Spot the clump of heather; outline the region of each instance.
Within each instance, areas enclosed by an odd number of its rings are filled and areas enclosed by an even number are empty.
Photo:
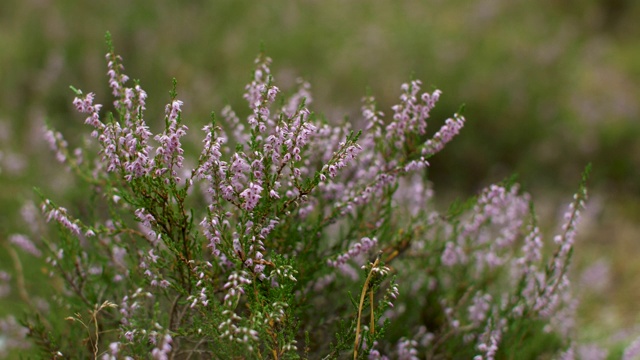
[[[423,91],[419,80],[401,86],[400,99],[387,118],[371,96],[363,100],[361,121],[334,126],[312,111],[310,87],[304,80],[291,96],[284,96],[272,77],[269,58],[260,54],[245,93],[249,112],[242,121],[229,106],[202,128],[202,151],[191,155],[182,147],[188,130],[175,84],[165,107],[164,131],[153,135],[145,117],[147,95],[138,82],[130,82],[111,44],[106,63],[115,112],[106,114],[94,95],[77,90],[73,104],[84,117],[94,144],[73,151],[60,133],[48,128],[47,137],[59,160],[92,188],[91,207],[73,210],[43,195],[41,208],[46,220],[57,225],[58,233],[46,237],[39,249],[25,237],[12,237],[12,242],[34,256],[45,256],[55,295],[45,306],[36,306],[22,324],[28,336],[47,357],[116,359],[347,358],[364,359],[471,358],[475,359],[552,357],[571,351],[574,302],[567,273],[581,212],[587,198],[584,181],[568,207],[560,233],[547,242],[539,229],[529,196],[511,182],[489,186],[474,199],[439,213],[431,203],[433,192],[425,176],[429,158],[443,149],[462,129],[466,118],[456,113],[430,136],[428,130],[430,114],[442,93]]]

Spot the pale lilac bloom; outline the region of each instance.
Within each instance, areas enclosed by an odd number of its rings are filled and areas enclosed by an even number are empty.
[[[388,357],[384,355],[381,354],[376,348],[378,344],[377,342],[378,341],[374,342],[371,350],[368,355],[367,359],[370,360],[388,360]]]
[[[592,264],[583,271],[580,277],[580,282],[583,289],[597,293],[602,293],[613,283],[611,280],[611,265],[605,260],[601,259]]]
[[[290,118],[293,117],[304,101],[304,105],[307,106],[312,103],[313,99],[310,90],[310,84],[299,77],[296,81],[297,81],[298,85],[298,89],[295,94],[290,97],[282,109],[283,114]]]
[[[273,121],[270,118],[270,107],[274,102],[279,89],[271,84],[271,78],[269,66],[271,62],[271,58],[260,56],[255,61],[257,67],[254,73],[254,78],[252,82],[245,87],[246,92],[243,96],[248,103],[249,107],[253,112],[247,119],[250,126],[259,133],[264,133],[267,129],[267,125],[273,125]]]
[[[416,348],[418,344],[417,345],[417,341],[413,340],[405,339],[401,339],[397,344],[396,353],[397,359],[402,360],[419,360],[418,356],[418,352]]]
[[[434,134],[433,138],[427,141],[423,150],[422,154],[426,156],[430,156],[442,150],[448,142],[449,142],[457,135],[464,125],[465,121],[464,117],[458,114],[454,114],[454,118],[447,119],[444,124],[439,131]]]
[[[607,359],[608,354],[607,350],[602,348],[595,344],[584,344],[577,347],[578,358],[581,360],[603,360]],[[623,357],[624,360],[624,354]]]
[[[567,210],[564,215],[565,222],[562,226],[562,233],[554,237],[554,242],[560,247],[554,258],[554,269],[556,272],[560,272],[564,271],[565,263],[574,243],[577,230],[581,217],[581,211],[585,206],[585,202],[587,195],[585,189],[584,193],[574,195],[574,201],[570,203]]]
[[[249,211],[253,210],[258,203],[261,197],[261,193],[263,189],[260,185],[251,182],[248,187],[248,188],[243,191],[239,196],[245,201],[242,206],[245,210]]]
[[[173,339],[170,334],[165,334],[163,337],[161,342],[158,347],[155,347],[151,352],[153,359],[158,360],[169,360],[169,356],[171,352]]]
[[[212,171],[216,171],[219,167],[221,163],[221,147],[226,142],[225,138],[219,136],[215,138],[217,127],[215,130],[210,124],[201,129],[206,132],[206,138],[203,140],[204,144],[203,150],[200,156],[201,165],[194,170],[193,175],[193,179],[206,179],[210,181],[212,180]]]
[[[66,154],[65,154],[68,144],[64,139],[61,133],[59,132],[44,128],[45,134],[44,132],[44,137],[45,141],[49,144],[50,148],[56,153],[56,158],[59,162],[64,163],[67,159]]]
[[[203,228],[203,233],[205,237],[209,242],[207,247],[211,248],[213,254],[220,257],[220,251],[217,247],[221,242],[222,234],[218,228],[219,221],[216,217],[212,218],[206,216],[199,225]]]
[[[0,334],[2,334],[3,346],[0,346],[0,356],[4,357],[7,355],[7,351],[13,349],[21,349],[23,350],[31,347],[31,342],[27,340],[27,337],[29,330],[18,323],[13,316],[10,315],[4,318],[0,318]]]
[[[240,192],[245,186],[246,182],[248,179],[247,174],[250,172],[251,168],[250,164],[247,161],[240,153],[234,153],[229,169],[231,173],[231,184],[236,192]]]
[[[353,243],[346,253],[340,255],[335,259],[329,259],[326,263],[330,266],[339,268],[346,264],[347,260],[360,256],[361,254],[365,254],[377,244],[377,238],[371,239],[367,237],[363,237],[360,241]]]
[[[29,227],[30,231],[33,233],[37,233],[40,226],[38,222],[39,218],[39,213],[37,208],[32,201],[24,203],[20,210],[21,217],[24,221]]]
[[[108,172],[124,170],[125,180],[130,181],[134,178],[144,176],[150,173],[152,165],[152,160],[149,155],[152,148],[148,143],[151,133],[142,116],[146,103],[147,94],[137,83],[133,88],[125,87],[128,77],[121,73],[124,69],[119,56],[110,53],[107,54],[109,83],[115,98],[114,105],[124,120],[124,127],[116,121],[106,123],[100,122],[99,110],[102,108],[100,104],[93,105],[95,95],[91,93],[74,99],[74,105],[78,111],[90,114],[84,122],[96,128],[91,134],[98,139],[102,146],[102,160],[106,163]]]
[[[340,272],[342,275],[347,277],[353,281],[355,281],[359,280],[360,274],[358,270],[351,266],[347,263],[343,263],[343,264],[337,266],[337,268]]]
[[[47,222],[54,220],[63,226],[76,235],[81,235],[81,228],[77,223],[72,221],[69,217],[65,208],[62,207],[54,208],[51,203],[47,198],[40,209],[45,213]]]
[[[415,133],[422,135],[426,132],[427,124],[427,120],[430,112],[439,98],[441,92],[438,89],[431,94],[425,93],[420,96],[418,95],[420,90],[421,84],[420,80],[415,80],[408,84],[406,83],[401,86],[403,92],[400,97],[400,103],[392,107],[393,113],[393,121],[386,126],[386,138],[393,141],[396,146],[401,148],[405,142],[407,134]]]
[[[184,159],[183,155],[184,151],[180,140],[186,133],[187,127],[179,122],[183,102],[179,100],[175,100],[165,107],[165,114],[168,125],[162,135],[157,135],[153,138],[161,145],[156,148],[156,176],[161,175],[168,171],[175,181],[179,181],[176,169],[182,168]]]
[[[487,318],[488,313],[491,307],[492,299],[491,294],[482,294],[481,292],[477,292],[472,301],[472,305],[468,306],[469,321],[470,319],[474,326],[478,326],[484,322]]]
[[[477,345],[477,349],[483,354],[479,359],[488,360],[494,360],[496,355],[501,338],[502,332],[496,329],[497,330],[488,330],[483,334],[481,336],[481,342]],[[478,359],[477,355],[474,359]]]
[[[570,346],[565,352],[561,353],[559,357],[557,358],[560,360],[574,360],[575,358],[575,350],[573,346]],[[624,358],[622,358],[625,360],[628,360]]]
[[[638,337],[626,347],[624,352],[623,355],[622,360],[637,360],[640,356],[640,337]]]
[[[252,284],[248,273],[244,271],[236,271],[229,275],[226,283],[224,284],[223,289],[228,290],[223,300],[226,306],[231,306],[235,300],[239,298],[244,292],[244,285]]]
[[[442,264],[448,267],[451,267],[457,264],[465,264],[467,261],[467,256],[464,251],[462,247],[450,241],[445,244],[445,248],[441,256]]]
[[[41,257],[42,253],[28,237],[22,234],[13,234],[9,236],[9,241],[13,244],[19,247],[25,251],[36,257]]]

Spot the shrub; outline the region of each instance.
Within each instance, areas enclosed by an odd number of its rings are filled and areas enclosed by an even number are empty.
[[[566,213],[561,233],[553,238],[552,249],[545,249],[530,198],[512,180],[488,187],[475,198],[454,204],[446,211],[436,211],[425,170],[430,159],[458,134],[466,119],[457,113],[429,138],[426,133],[428,116],[441,95],[440,91],[422,92],[418,79],[402,85],[400,99],[387,122],[371,96],[365,97],[362,108],[363,130],[348,122],[336,127],[310,110],[311,98],[308,84],[300,80],[298,89],[287,97],[275,86],[269,67],[271,60],[262,53],[257,59],[251,81],[244,90],[250,113],[243,122],[228,106],[204,128],[203,147],[197,160],[182,149],[187,130],[175,84],[165,109],[164,132],[153,135],[144,118],[147,96],[137,81],[129,87],[122,63],[109,42],[108,73],[115,113],[102,114],[93,94],[76,90],[75,106],[92,130],[93,143],[71,151],[60,132],[47,130],[47,138],[60,160],[92,189],[86,208],[71,211],[43,196],[41,208],[47,220],[57,224],[58,234],[44,238],[43,247],[55,296],[45,309],[35,310],[22,323],[32,341],[49,357],[106,359],[152,357],[157,359],[312,358],[534,358],[571,354],[572,315],[575,308],[567,273],[580,212],[586,199],[585,176]]]

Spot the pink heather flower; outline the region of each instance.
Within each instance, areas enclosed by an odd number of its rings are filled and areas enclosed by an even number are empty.
[[[389,289],[389,296],[393,299],[395,300],[399,294],[399,289],[397,284],[393,284]]]
[[[122,268],[126,268],[127,264],[126,265],[125,257],[127,253],[127,249],[117,246],[112,246],[111,249],[113,263]]]
[[[313,99],[310,90],[310,84],[299,77],[296,81],[297,81],[298,85],[298,89],[295,94],[290,97],[282,109],[282,113],[287,117],[292,118],[298,110],[304,101],[305,107],[312,103]]]
[[[215,217],[211,218],[207,216],[201,221],[200,225],[203,229],[203,233],[205,237],[210,243],[206,246],[212,249],[212,253],[216,256],[221,256],[220,250],[216,247],[221,243],[222,235],[218,227],[219,223],[219,219]]]
[[[416,350],[417,345],[417,341],[413,340],[405,339],[401,339],[397,344],[397,359],[402,360],[419,360],[418,353],[417,348]]]
[[[71,221],[67,214],[67,210],[65,208],[61,207],[56,208],[52,206],[51,202],[46,199],[41,208],[43,213],[45,213],[47,222],[54,220],[66,228],[74,234],[79,235],[81,234],[81,230],[80,226],[76,223]]]
[[[148,228],[152,228],[152,222],[153,224],[156,220],[153,215],[147,212],[147,210],[143,208],[140,208],[135,210],[135,214],[136,216],[140,221],[142,225]]]
[[[59,162],[63,163],[67,160],[65,152],[67,151],[68,144],[60,132],[55,132],[45,127],[44,130],[44,138],[50,146],[50,149],[56,153],[56,158]]]
[[[539,227],[534,227],[527,236],[524,241],[523,250],[523,256],[521,261],[525,264],[530,264],[539,262],[543,258],[541,253],[543,245],[541,237]]]
[[[328,168],[329,175],[332,179],[333,178],[337,176],[337,170],[336,166],[333,165],[329,165]]]
[[[4,356],[6,351],[13,349],[27,349],[31,346],[31,342],[27,341],[28,329],[19,324],[13,316],[10,315],[0,319],[0,334],[2,334],[3,345],[0,349],[0,356]]]
[[[384,189],[384,187],[395,182],[397,178],[395,175],[391,175],[384,173],[377,175],[372,184],[367,186],[359,193],[351,193],[351,198],[347,200],[346,204],[335,204],[338,206],[342,206],[341,214],[344,215],[354,210],[356,206],[362,206],[367,204],[374,198],[380,195]]]
[[[154,254],[154,249],[150,249],[148,252],[148,257],[152,262],[153,263],[157,263],[157,261],[159,258],[159,256]]]
[[[459,236],[458,241],[462,244],[469,240],[477,244],[488,244],[491,246],[485,251],[494,252],[509,246],[514,242],[518,235],[526,217],[529,212],[529,196],[526,194],[522,196],[518,194],[518,187],[514,186],[509,190],[501,186],[493,185],[486,189],[482,192],[474,209],[471,218],[464,223],[463,229]]]
[[[233,186],[229,185],[227,185],[221,182],[220,185],[220,193],[223,199],[230,201],[234,200],[235,194]]]
[[[124,335],[127,340],[128,341],[132,343],[135,337],[135,332],[137,331],[133,330],[135,331],[127,331]]]
[[[39,227],[40,227],[38,222],[39,218],[39,213],[38,209],[33,202],[29,201],[29,202],[24,203],[20,210],[21,217],[24,222],[28,225],[31,232],[34,233],[38,232]]]
[[[251,164],[251,168],[253,176],[254,181],[260,185],[262,185],[262,181],[264,176],[264,168],[263,164],[262,159],[255,159]]]
[[[244,200],[242,206],[245,210],[249,211],[253,210],[258,203],[261,197],[261,193],[263,189],[260,185],[251,182],[248,188],[243,191],[239,196]]]
[[[446,144],[452,140],[459,132],[462,127],[463,127],[465,122],[465,118],[459,114],[455,114],[453,119],[447,119],[442,127],[439,131],[434,134],[433,138],[427,141],[421,153],[425,156],[430,156],[442,150]]]
[[[240,192],[245,186],[247,179],[247,175],[250,171],[251,167],[247,161],[244,157],[244,154],[238,153],[234,153],[229,170],[231,174],[231,184],[236,192]]]
[[[227,290],[227,293],[224,297],[224,302],[226,306],[232,306],[234,301],[241,296],[244,292],[243,286],[246,285],[251,284],[251,281],[247,272],[241,270],[232,273],[228,278],[227,282],[224,284],[223,289]]]
[[[91,125],[98,130],[102,130],[105,126],[100,120],[99,116],[99,112],[103,105],[100,104],[93,104],[95,93],[89,93],[83,98],[78,97],[74,98],[73,103],[77,110],[81,113],[91,114],[86,118],[85,123]]]
[[[376,340],[373,344],[372,348],[367,358],[369,360],[388,360],[388,357],[381,354],[376,348],[378,346],[378,342]]]
[[[73,103],[80,112],[89,112],[90,116],[84,121],[96,129],[92,132],[92,136],[97,138],[102,147],[101,153],[102,159],[107,165],[107,172],[113,172],[119,170],[123,163],[126,167],[127,172],[132,173],[136,176],[140,176],[147,172],[142,169],[148,167],[146,157],[148,150],[148,146],[146,146],[146,140],[150,133],[142,119],[137,122],[135,133],[138,138],[132,139],[129,127],[133,125],[127,120],[127,126],[123,129],[118,122],[112,122],[105,124],[100,121],[99,112],[102,105],[98,104],[92,105],[94,97],[93,93],[89,93],[84,99],[76,98]],[[144,100],[146,97],[146,93],[137,87],[137,95],[141,102],[140,109],[144,109]],[[119,100],[116,100],[115,105],[119,109]],[[115,90],[113,85],[115,96],[120,92]],[[131,114],[125,113],[128,120]],[[114,83],[118,89],[120,89],[120,85]],[[124,74],[121,78],[125,78]]]
[[[97,135],[99,141],[102,145],[102,159],[107,165],[107,172],[114,172],[120,169],[121,165],[121,160],[118,151],[117,144],[122,132],[122,130],[119,123],[111,122],[105,126],[102,133],[98,132]]]
[[[557,253],[554,257],[555,262],[554,266],[556,271],[564,269],[564,262],[574,244],[577,228],[581,218],[581,211],[585,206],[585,200],[587,195],[586,192],[574,195],[574,201],[569,206],[567,211],[565,212],[564,217],[565,222],[562,227],[563,234],[554,236],[554,242],[560,247]]]
[[[613,283],[611,280],[611,265],[605,261],[601,259],[592,264],[583,271],[580,277],[580,282],[583,287],[584,288],[595,293],[603,293]]]
[[[376,238],[371,239],[367,237],[363,237],[359,242],[354,243],[346,253],[340,255],[334,260],[328,260],[327,263],[329,266],[339,268],[346,264],[347,261],[367,252],[374,247],[378,243]]]
[[[480,337],[479,343],[477,346],[478,350],[483,353],[483,356],[477,356],[473,359],[494,360],[495,356],[499,347],[498,346],[501,340],[502,332],[498,329],[490,330],[492,329],[487,328],[484,333]]]
[[[634,360],[640,357],[640,337],[636,339],[630,344],[626,348],[623,354],[622,359],[623,360]]]
[[[168,360],[172,349],[172,336],[166,333],[163,337],[161,342],[158,347],[154,348],[151,352],[153,359],[160,360]]]
[[[149,156],[151,148],[147,143],[148,138],[152,135],[142,117],[147,96],[146,92],[138,85],[133,88],[128,88],[123,85],[129,78],[120,72],[124,69],[120,63],[121,57],[107,53],[109,82],[113,94],[116,98],[114,105],[126,122],[124,128],[117,122],[112,122],[105,124],[100,121],[99,112],[101,105],[93,105],[94,93],[89,93],[83,98],[76,98],[73,103],[79,111],[91,114],[84,123],[92,125],[95,129],[91,135],[97,137],[102,146],[103,161],[107,161],[107,172],[119,171],[120,166],[124,166],[125,178],[128,182],[135,177],[139,177],[149,174],[151,167],[151,160]]]
[[[270,197],[273,198],[279,199],[280,197],[278,193],[273,189],[271,189],[269,193]]]
[[[171,171],[171,175],[178,182],[176,169],[182,168],[184,158],[183,157],[184,150],[182,148],[180,138],[185,135],[188,128],[184,125],[179,123],[181,111],[182,101],[175,100],[166,106],[165,111],[167,126],[163,134],[154,136],[154,139],[159,142],[160,146],[156,150],[156,166],[158,169],[156,175],[160,175],[167,171]]]
[[[73,104],[76,108],[76,110],[82,113],[90,113],[94,111],[93,106],[93,102],[95,95],[94,93],[89,93],[83,98],[85,99],[78,98],[80,97],[75,97],[73,101]]]
[[[472,301],[472,305],[468,306],[469,321],[470,319],[474,326],[478,326],[484,322],[490,309],[492,299],[491,295],[478,292],[474,297]]]
[[[444,266],[450,267],[460,263],[464,263],[466,260],[466,255],[464,254],[464,250],[450,241],[446,243],[445,248],[441,256],[441,261]]]
[[[279,224],[279,220],[278,218],[274,218],[274,219],[269,220],[269,224],[261,229],[259,233],[259,237],[264,240],[273,229]]]
[[[359,144],[355,144],[349,146],[343,151],[338,154],[337,160],[334,164],[336,169],[341,169],[347,166],[347,164],[353,161],[362,149]],[[343,147],[347,144],[341,143],[339,147]],[[335,174],[335,169],[334,172]]]
[[[254,80],[245,87],[246,92],[243,96],[248,102],[249,108],[253,110],[253,114],[249,115],[248,122],[252,129],[260,133],[264,133],[268,129],[266,125],[270,123],[270,107],[274,102],[279,89],[271,84],[271,78],[269,66],[272,60],[268,57],[260,56],[255,61],[257,67],[254,73]]]
[[[422,135],[426,132],[427,124],[427,120],[430,112],[439,98],[441,92],[438,89],[431,94],[425,93],[418,97],[419,90],[420,92],[421,83],[418,79],[408,84],[406,83],[401,86],[403,92],[400,97],[400,103],[392,107],[393,113],[393,121],[387,125],[385,130],[386,138],[393,141],[395,146],[402,147],[406,139],[406,134],[415,133]],[[371,113],[367,113],[370,119],[375,120],[371,117]],[[371,105],[367,108],[371,111]]]
[[[119,354],[120,347],[120,343],[118,342],[113,342],[109,344],[110,354],[112,356],[108,357],[108,359],[112,359],[115,360],[117,355]],[[107,356],[107,354],[106,354],[103,356]]]
[[[607,359],[608,354],[607,350],[602,348],[595,344],[585,344],[583,345],[579,345],[577,349],[578,358],[582,360],[603,360]],[[625,359],[623,354],[623,360]]]
[[[204,140],[204,147],[200,157],[200,166],[195,169],[193,173],[193,179],[205,179],[212,180],[212,176],[211,172],[220,167],[222,154],[221,151],[222,144],[226,143],[226,139],[222,137],[216,137],[216,131],[220,131],[219,127],[214,129],[210,124],[201,129],[206,132],[206,136]]]
[[[136,119],[135,124],[129,124],[123,131],[123,136],[119,137],[119,142],[122,152],[121,156],[126,160],[122,163],[126,174],[125,178],[128,182],[133,178],[145,176],[151,172],[152,160],[149,155],[153,148],[148,144],[148,140],[152,135],[142,117]]]
[[[20,234],[13,234],[9,236],[9,241],[13,244],[19,247],[25,251],[36,257],[40,257],[42,255],[41,251],[37,248],[29,238],[24,235]]]
[[[120,56],[113,53],[109,53],[105,55],[107,62],[108,71],[107,74],[109,78],[109,85],[112,90],[112,95],[117,98],[114,102],[114,106],[117,110],[126,105],[127,98],[125,84],[129,79],[128,75],[123,74],[124,68],[121,62],[123,60]]]
[[[561,355],[557,358],[560,360],[574,360],[575,358],[575,351],[573,346],[572,346],[564,352],[560,354]],[[624,360],[627,360],[627,358],[625,358],[623,357]],[[628,359],[631,360],[634,358],[632,358]]]
[[[125,124],[129,127],[135,121],[141,120],[143,111],[145,110],[145,104],[147,96],[146,92],[138,85],[133,88],[122,87],[121,99],[115,101],[122,106],[117,108],[124,113]]]
[[[366,97],[362,99],[363,105],[361,109],[362,114],[366,124],[365,131],[373,131],[372,138],[380,138],[382,134],[381,130],[384,123],[383,118],[385,114],[377,109],[374,97]]]
[[[330,273],[315,280],[313,284],[313,291],[318,292],[324,291],[327,286],[334,282],[336,278],[336,274],[334,273]]]
[[[247,131],[245,131],[245,127],[236,114],[232,109],[231,106],[227,105],[222,109],[221,114],[223,118],[225,123],[229,124],[233,129],[233,137],[236,143],[244,144],[250,142],[251,134]]]
[[[153,226],[156,221],[154,217],[144,208],[140,208],[135,210],[135,214],[140,222],[139,227],[142,233],[143,232],[147,239],[152,245],[157,246],[161,239],[161,234],[157,233],[153,230]]]

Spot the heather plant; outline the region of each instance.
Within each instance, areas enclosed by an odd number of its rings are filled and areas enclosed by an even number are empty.
[[[549,243],[543,240],[530,197],[512,180],[491,186],[466,202],[456,202],[444,211],[437,210],[426,174],[430,159],[459,133],[466,119],[456,113],[431,136],[426,132],[430,114],[441,95],[440,91],[423,92],[417,79],[401,86],[399,103],[393,107],[387,120],[371,95],[363,99],[361,120],[336,125],[311,111],[310,85],[301,80],[297,89],[287,96],[277,87],[270,71],[271,60],[263,54],[257,57],[250,83],[244,88],[249,114],[243,119],[227,106],[202,129],[202,150],[192,155],[184,147],[188,129],[175,81],[165,110],[163,131],[154,135],[145,117],[148,96],[137,81],[130,82],[109,40],[108,78],[113,97],[113,112],[104,112],[95,95],[74,88],[74,107],[85,116],[92,136],[73,150],[58,131],[47,129],[46,136],[59,161],[91,190],[86,202],[72,210],[41,193],[44,219],[57,225],[55,233],[45,233],[36,246],[25,236],[12,242],[34,256],[44,256],[54,296],[45,303],[31,304],[31,313],[20,322],[7,325],[32,341],[46,357],[116,359],[344,358],[365,359],[468,358],[479,359],[572,356],[574,299],[567,274],[578,224],[586,198],[586,174],[567,210],[560,232]]]

